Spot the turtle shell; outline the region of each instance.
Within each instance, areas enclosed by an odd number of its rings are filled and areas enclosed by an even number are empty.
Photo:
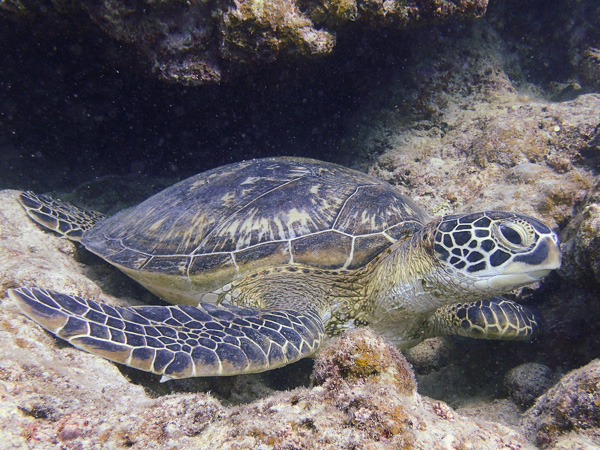
[[[209,292],[239,277],[262,268],[288,264],[300,264],[316,268],[353,270],[365,265],[384,249],[423,225],[429,218],[424,211],[390,185],[366,174],[336,165],[313,160],[292,158],[268,158],[230,164],[186,179],[151,197],[136,207],[123,211],[101,222],[84,235],[82,241],[85,247],[118,267],[156,293],[177,302],[180,291],[191,290]]]

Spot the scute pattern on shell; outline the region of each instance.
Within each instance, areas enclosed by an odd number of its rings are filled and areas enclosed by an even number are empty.
[[[426,213],[409,199],[405,198],[387,184],[369,175],[335,165],[306,159],[288,158],[268,158],[231,164],[186,179],[155,195],[136,207],[120,213],[102,222],[84,236],[83,243],[87,248],[111,262],[135,270],[166,274],[190,276],[198,272],[222,269],[229,265],[239,274],[249,272],[258,268],[281,264],[298,263],[325,269],[354,269],[362,266],[404,234],[422,226],[428,219]]]

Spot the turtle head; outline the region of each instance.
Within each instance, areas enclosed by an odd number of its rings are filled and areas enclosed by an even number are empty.
[[[488,293],[509,291],[514,288],[532,283],[539,280],[555,269],[560,268],[561,258],[558,236],[547,226],[534,218],[513,213],[490,211],[470,214],[446,216],[438,224],[435,233],[434,249],[437,257],[445,265],[449,272],[462,274],[465,279],[469,280],[474,290]]]

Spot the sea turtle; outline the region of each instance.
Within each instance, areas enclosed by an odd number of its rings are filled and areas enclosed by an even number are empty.
[[[515,213],[492,211],[454,215],[431,219],[425,211],[391,185],[372,176],[329,163],[297,158],[266,158],[230,164],[183,180],[134,207],[108,217],[30,192],[20,194],[20,203],[35,222],[77,241],[173,305],[121,308],[36,287],[15,288],[8,292],[28,317],[73,345],[125,365],[162,375],[164,379],[260,372],[283,366],[315,353],[327,337],[356,326],[368,325],[400,346],[409,346],[434,335],[451,334],[490,339],[526,339],[535,333],[539,325],[532,313],[513,301],[493,296],[539,280],[561,264],[557,235],[538,220]]]

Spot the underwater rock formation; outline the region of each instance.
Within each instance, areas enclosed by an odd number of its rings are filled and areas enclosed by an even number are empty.
[[[490,28],[475,26],[469,35],[459,37],[438,33],[415,33],[416,48],[426,49],[413,56],[414,64],[357,111],[348,121],[348,164],[362,160],[361,155],[378,155],[368,169],[371,173],[396,185],[436,214],[480,209],[482,203],[489,209],[507,209],[544,217],[548,222],[564,226],[573,215],[573,206],[584,200],[587,190],[594,186],[600,123],[600,94],[588,94],[560,103],[545,100],[525,80],[505,70],[510,62],[504,53],[499,35]]]
[[[519,55],[521,70],[530,77],[542,82],[551,92],[554,99],[559,101],[571,99],[584,92],[597,92],[600,87],[600,32],[597,24],[600,19],[600,3],[593,1],[567,0],[557,0],[551,5],[543,1],[530,2],[527,7],[523,8],[523,3],[518,0],[505,0],[501,2],[493,2],[487,10],[495,17],[494,22],[503,37],[513,40],[513,49]],[[565,14],[557,13],[564,10]]]
[[[123,1],[54,1],[51,7],[40,1],[26,2],[11,0],[0,3],[0,17],[39,17],[40,24],[47,15],[60,27],[63,15],[67,16],[63,25],[91,27],[85,20],[69,21],[68,17],[82,18],[86,16],[109,37],[127,46],[137,54],[146,68],[160,79],[186,85],[199,85],[218,82],[238,73],[247,71],[249,67],[282,59],[300,60],[331,53],[336,43],[336,31],[343,27],[370,27],[391,26],[403,28],[455,18],[469,18],[481,16],[487,7],[487,0],[430,1],[404,2],[399,0],[359,2],[351,0],[244,0],[209,2],[191,2],[169,1],[134,3]]]
[[[537,363],[524,363],[510,370],[505,377],[505,386],[511,399],[518,405],[527,408],[531,406],[535,400],[550,388],[555,380],[552,370],[547,366]]]
[[[590,363],[563,376],[555,386],[537,400],[534,406],[528,410],[524,418],[524,422],[528,430],[535,434],[538,444],[542,445],[555,444],[558,449],[557,441],[563,440],[568,433],[573,432],[583,433],[583,437],[596,447],[600,442],[600,360],[595,360]]]
[[[23,285],[45,285],[51,288],[86,296],[97,297],[100,293],[100,288],[88,278],[84,276],[74,257],[77,248],[72,242],[53,235],[40,235],[37,227],[25,220],[21,212],[12,206],[17,202],[18,191],[3,191],[0,202],[4,205],[0,211],[0,268],[0,297],[6,296],[7,289]]]
[[[406,395],[413,395],[416,391],[416,381],[411,367],[401,353],[369,329],[355,329],[346,333],[336,340],[335,345],[330,345],[320,352],[315,364],[314,375],[316,384],[322,386],[329,391],[334,391],[344,384],[352,387],[357,384],[361,384],[367,379],[393,385],[397,391]]]
[[[563,249],[564,255],[561,273],[563,277],[584,285],[600,286],[600,180],[589,192],[579,213],[573,218],[563,233]]]

